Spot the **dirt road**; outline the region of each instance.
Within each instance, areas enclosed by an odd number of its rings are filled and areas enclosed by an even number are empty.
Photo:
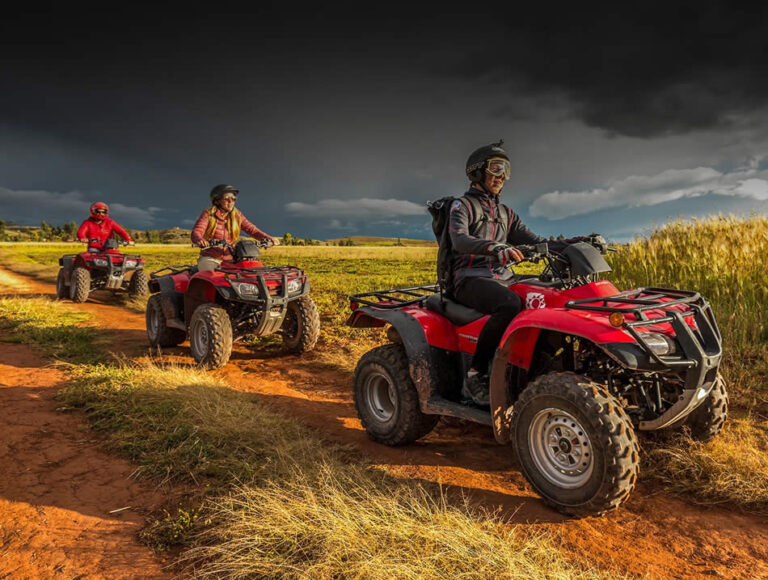
[[[0,578],[137,578],[170,578],[162,569],[163,561],[136,540],[136,534],[143,524],[142,514],[158,508],[163,502],[162,494],[129,478],[135,466],[102,451],[102,444],[79,416],[57,412],[54,394],[66,380],[66,373],[51,366],[29,346],[0,342],[0,515]],[[51,292],[49,287],[10,277],[0,270],[0,291]]]
[[[560,538],[563,547],[573,556],[603,570],[649,578],[694,578],[705,577],[744,578],[768,578],[768,523],[764,518],[719,508],[701,508],[664,494],[648,485],[640,485],[622,508],[606,517],[569,520],[546,507],[530,489],[517,469],[510,450],[496,444],[490,431],[480,426],[460,428],[441,425],[421,442],[404,448],[388,448],[371,442],[361,429],[352,404],[349,375],[322,366],[312,357],[278,357],[237,346],[230,363],[219,371],[236,389],[257,393],[319,431],[330,440],[353,444],[372,462],[399,476],[444,484],[457,493],[465,493],[491,510],[497,509],[512,522],[549,530]],[[119,350],[138,357],[146,348],[143,316],[115,306],[90,301],[77,307],[90,312],[104,329],[117,329],[121,337]],[[181,363],[191,361],[187,344],[165,352],[165,358]],[[53,286],[26,280],[27,292],[53,293]]]

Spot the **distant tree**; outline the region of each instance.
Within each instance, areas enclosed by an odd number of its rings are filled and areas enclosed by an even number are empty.
[[[292,236],[290,233],[286,232],[282,238],[282,243],[285,245],[293,245],[294,241]]]
[[[62,225],[63,238],[70,240],[75,238],[78,227],[76,223],[74,221],[70,222],[67,222]]]

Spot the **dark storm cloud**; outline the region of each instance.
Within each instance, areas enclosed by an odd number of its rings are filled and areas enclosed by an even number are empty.
[[[478,82],[481,87],[491,83],[509,83],[513,93],[556,93],[566,98],[572,114],[588,124],[614,134],[645,138],[666,135],[682,134],[699,129],[726,128],[741,121],[741,116],[764,106],[768,95],[768,41],[765,5],[757,3],[748,8],[730,2],[673,4],[633,3],[618,13],[618,5],[602,8],[580,4],[574,12],[554,10],[516,14],[510,9],[484,31],[490,33],[460,65],[460,75]],[[514,107],[499,110],[514,119]]]
[[[621,7],[632,16],[580,7],[571,10],[467,4],[461,12],[450,12],[444,3],[381,3],[271,4],[266,2],[240,7],[216,2],[216,12],[194,10],[183,4],[124,4],[78,10],[73,3],[37,4],[37,11],[5,11],[0,25],[0,186],[10,191],[79,192],[82,202],[101,198],[130,208],[163,207],[150,215],[157,227],[187,224],[198,215],[213,183],[232,182],[242,190],[238,204],[250,219],[274,233],[293,231],[317,237],[341,228],[397,235],[393,220],[429,234],[423,201],[458,192],[466,185],[462,169],[468,150],[506,135],[513,157],[521,160],[509,189],[528,189],[528,202],[545,191],[585,191],[589,182],[567,183],[587,163],[564,146],[563,126],[543,128],[556,136],[527,151],[545,111],[559,110],[612,134],[648,137],[737,124],[741,114],[762,107],[768,92],[762,62],[766,42],[760,14],[727,13],[719,8]],[[551,158],[559,154],[574,160],[555,175]],[[29,208],[29,223],[39,223],[44,208]],[[519,131],[511,139],[499,126]],[[553,154],[552,139],[562,145]],[[371,212],[385,220],[373,223]],[[585,169],[581,180],[593,179]]]

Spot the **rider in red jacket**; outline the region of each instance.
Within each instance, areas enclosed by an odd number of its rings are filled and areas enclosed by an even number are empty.
[[[90,207],[90,217],[83,221],[77,233],[77,237],[81,242],[89,244],[89,248],[93,247],[100,249],[108,238],[114,233],[118,234],[122,238],[132,246],[134,243],[129,234],[118,224],[108,217],[109,208],[104,202],[95,202]],[[100,240],[98,243],[89,241],[94,239]]]

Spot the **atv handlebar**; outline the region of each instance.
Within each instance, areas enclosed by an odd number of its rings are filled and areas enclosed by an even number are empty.
[[[227,249],[231,252],[235,251],[234,250],[234,244],[229,243],[224,239],[214,239],[208,241],[208,247],[222,247]],[[256,246],[260,249],[266,249],[271,247],[275,245],[271,238],[266,238],[259,240],[253,240]],[[201,247],[197,244],[193,244],[194,247]]]
[[[86,243],[90,245],[98,245],[101,250],[104,250],[110,240],[121,246],[135,245],[135,242],[130,242],[123,240],[118,240],[114,238],[109,238],[103,241],[98,238],[89,238]]]

